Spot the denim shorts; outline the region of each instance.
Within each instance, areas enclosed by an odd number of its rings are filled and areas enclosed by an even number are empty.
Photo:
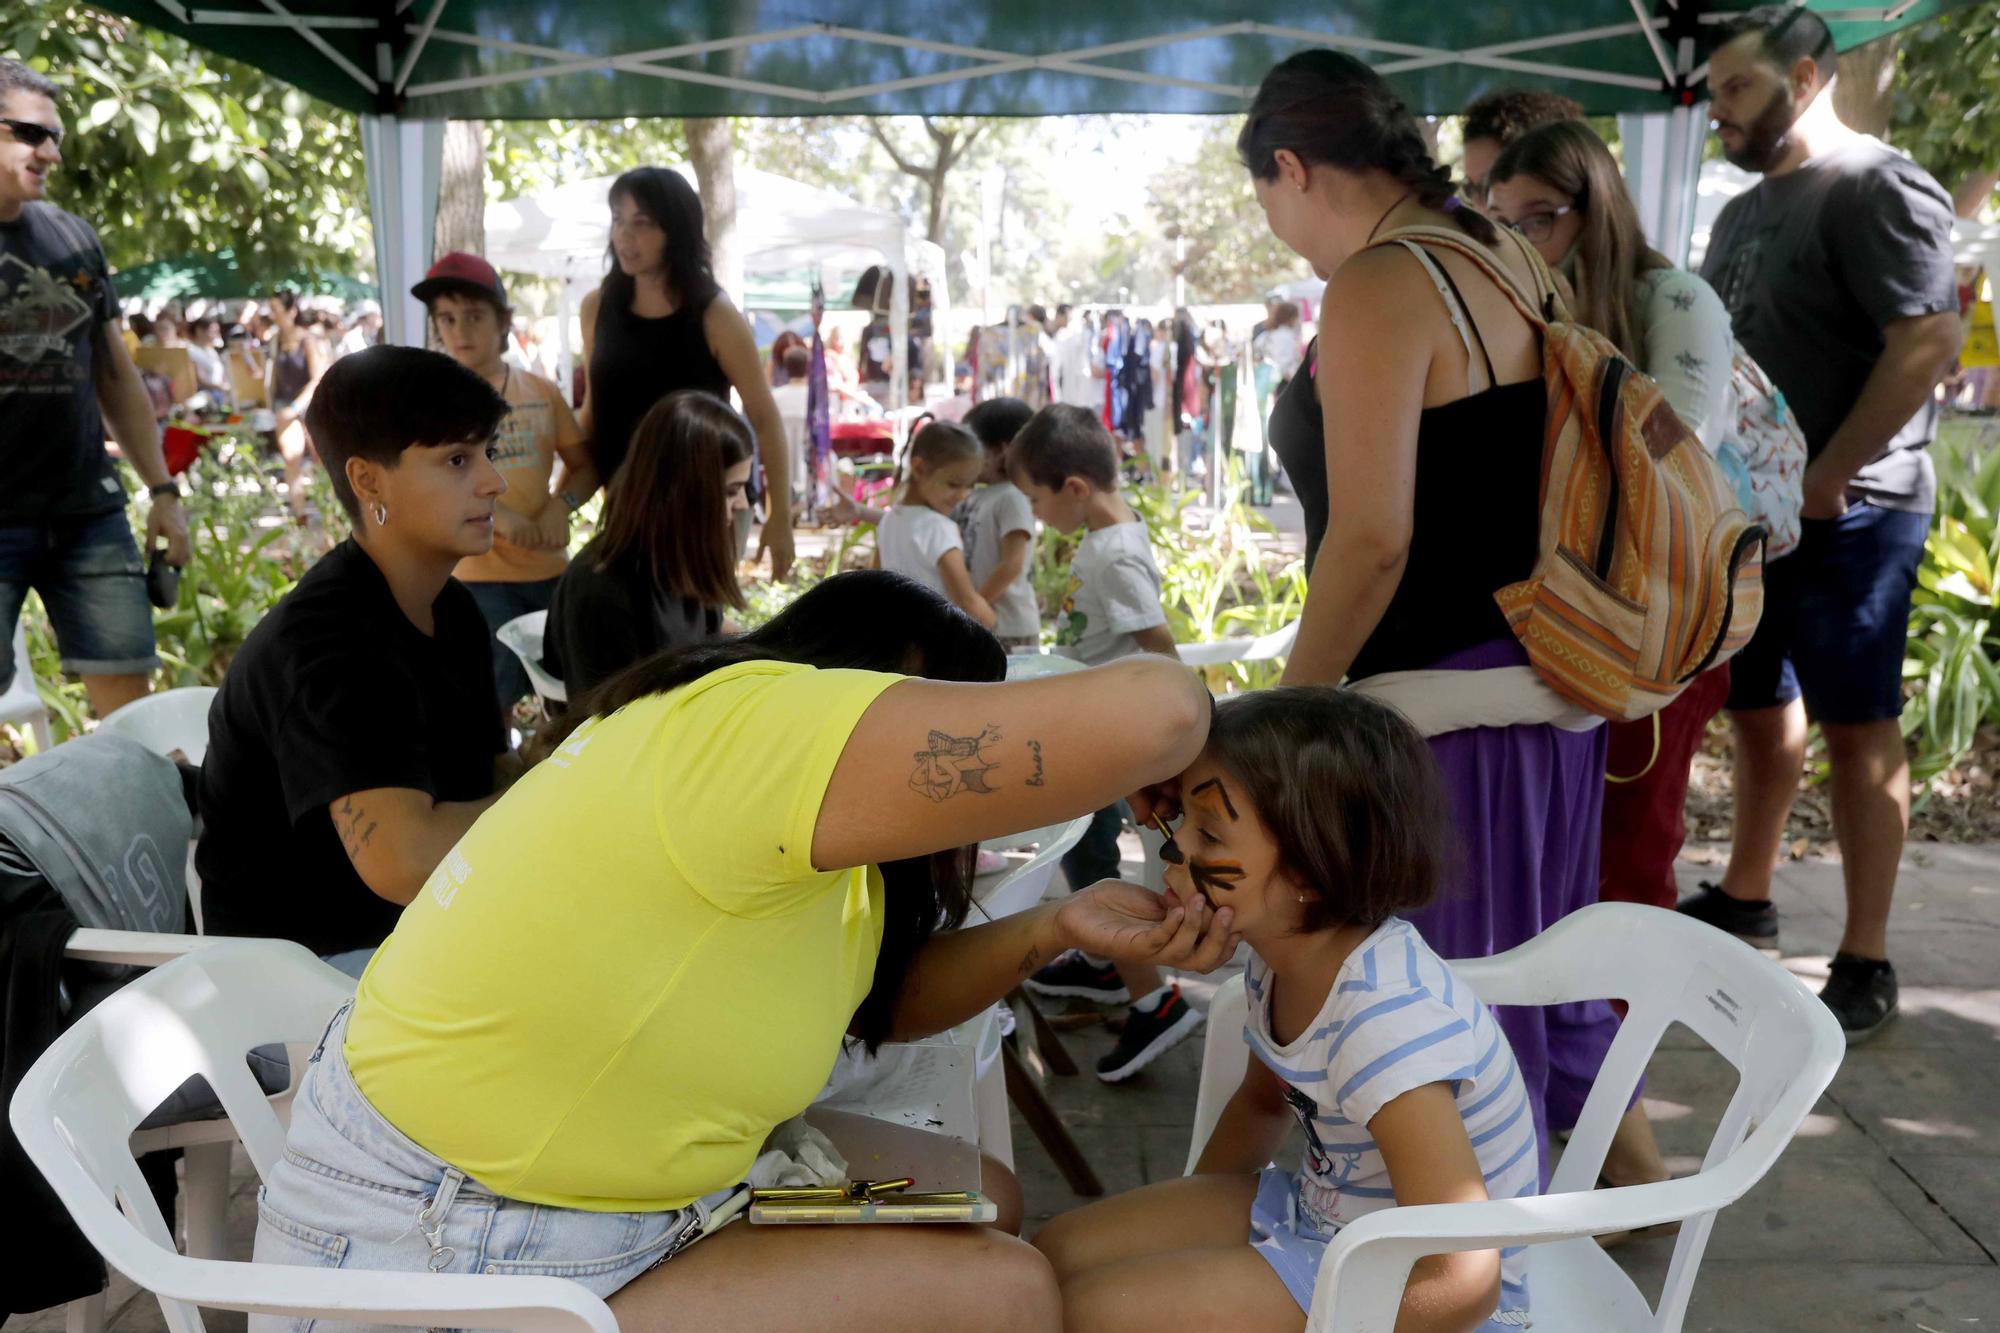
[[[1835,520],[1803,520],[1801,542],[1794,551],[1766,565],[1764,614],[1750,642],[1731,661],[1730,710],[1760,709],[1786,704],[1803,695],[1808,714],[1817,722],[1858,724],[1899,718],[1902,710],[1902,672],[1912,597],[1930,523],[1929,515],[1888,509],[1860,501]]]
[[[283,1157],[259,1191],[255,1262],[322,1268],[568,1277],[605,1298],[702,1236],[712,1209],[735,1192],[724,1190],[679,1210],[635,1213],[594,1212],[526,1203],[497,1195],[408,1139],[373,1108],[355,1084],[342,1053],[348,1011],[345,1005],[329,1026],[296,1093]],[[285,1330],[341,1330],[365,1326],[252,1314],[251,1333]]]
[[[0,526],[0,613],[10,637],[30,588],[39,593],[53,629],[64,671],[81,675],[122,675],[147,673],[159,667],[143,564],[124,510],[104,514],[62,517],[30,525]],[[11,686],[14,670],[11,653],[0,653],[0,692]]]

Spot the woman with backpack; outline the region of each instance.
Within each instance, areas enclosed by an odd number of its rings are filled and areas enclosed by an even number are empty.
[[[1673,408],[1711,454],[1726,454],[1740,472],[1744,457],[1738,447],[1760,405],[1737,391],[1736,365],[1748,357],[1735,347],[1727,309],[1710,285],[1648,247],[1622,175],[1608,148],[1586,123],[1572,119],[1542,126],[1505,148],[1489,173],[1489,215],[1519,232],[1547,263],[1568,278],[1576,297],[1576,321],[1597,329],[1658,384]],[[1725,662],[1702,673],[1662,710],[1645,719],[1610,723],[1599,896],[1673,909],[1679,896],[1673,866],[1685,837],[1684,807],[1692,759],[1709,724],[1729,696],[1729,665]],[[1792,534],[1796,541],[1796,482],[1804,466],[1804,440],[1798,437],[1795,450]],[[1783,554],[1776,532],[1767,556]]]
[[[1378,73],[1349,55],[1315,49],[1285,59],[1264,78],[1237,144],[1273,233],[1328,279],[1319,339],[1274,409],[1269,434],[1305,510],[1310,585],[1285,683],[1348,683],[1392,701],[1420,726],[1440,763],[1460,838],[1456,867],[1434,904],[1409,919],[1443,958],[1487,957],[1527,941],[1568,913],[1596,901],[1605,730],[1571,710],[1552,709],[1493,594],[1532,575],[1539,551],[1539,492],[1547,400],[1539,333],[1500,284],[1545,288],[1541,262],[1517,233],[1501,231],[1455,197],[1449,175],[1433,163],[1416,120]],[[1549,1133],[1573,1126],[1618,1024],[1606,1003],[1496,1010],[1525,1080],[1546,1165]],[[1663,1178],[1664,1169],[1636,1101],[1606,1169],[1618,1185]]]

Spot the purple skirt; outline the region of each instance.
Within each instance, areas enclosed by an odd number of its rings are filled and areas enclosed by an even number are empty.
[[[1607,728],[1574,733],[1548,724],[1466,729],[1430,737],[1459,835],[1459,861],[1431,907],[1406,915],[1436,952],[1445,959],[1488,957],[1524,943],[1567,914],[1598,900],[1600,832]],[[1542,1007],[1495,1006],[1493,1012],[1510,1041],[1529,1094],[1540,1140],[1544,1188],[1550,1171],[1549,1132],[1572,1129],[1619,1024],[1607,1001],[1593,1001]],[[1431,669],[1472,670],[1528,664],[1525,652],[1515,640],[1491,640],[1433,663]]]

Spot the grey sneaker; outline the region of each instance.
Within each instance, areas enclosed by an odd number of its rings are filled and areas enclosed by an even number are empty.
[[[1734,936],[1755,948],[1774,950],[1778,947],[1778,913],[1773,902],[1748,903],[1728,895],[1717,884],[1702,882],[1697,893],[1681,898],[1675,910]]]
[[[1828,980],[1819,996],[1840,1022],[1850,1045],[1866,1041],[1878,1033],[1898,1011],[1898,983],[1893,966],[1885,960],[1866,959],[1844,953],[1837,953],[1830,964]]]

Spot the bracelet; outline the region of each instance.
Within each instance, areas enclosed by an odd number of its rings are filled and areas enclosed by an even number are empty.
[[[163,482],[148,487],[148,496],[156,499],[170,496],[180,500],[183,495],[178,483],[172,480]]]

